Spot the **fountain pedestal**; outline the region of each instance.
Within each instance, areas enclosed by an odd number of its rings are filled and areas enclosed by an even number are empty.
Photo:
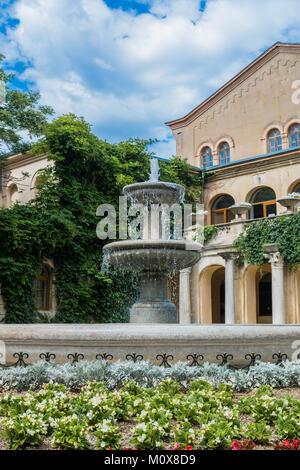
[[[178,314],[175,305],[168,300],[168,277],[167,273],[161,272],[145,272],[140,274],[139,278],[140,292],[140,298],[133,306],[130,311],[130,323],[178,323]]]
[[[173,239],[167,238],[165,234],[171,231],[165,229],[166,214],[168,210],[175,214],[182,213],[181,203],[184,195],[184,189],[181,185],[169,183],[152,181],[143,183],[136,183],[125,187],[123,191],[133,205],[140,204],[139,211],[143,211],[146,223],[142,224],[141,231],[143,238],[114,242],[104,246],[103,250],[108,262],[123,269],[127,269],[137,272],[139,276],[140,296],[136,303],[132,306],[130,313],[130,322],[143,324],[164,323],[178,323],[178,315],[175,305],[168,300],[168,273],[185,269],[195,264],[201,257],[203,246],[197,243],[181,239],[182,226],[177,231],[176,218],[174,214]]]

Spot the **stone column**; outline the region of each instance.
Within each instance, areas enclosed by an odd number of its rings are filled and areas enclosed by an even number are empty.
[[[189,267],[180,271],[180,278],[179,301],[179,320],[180,324],[191,324],[191,302],[190,283],[190,279],[191,267]]]
[[[236,252],[224,252],[219,254],[226,260],[225,271],[225,324],[235,324],[235,309],[234,282],[235,260],[238,256]]]
[[[279,244],[272,244],[264,245],[265,257],[271,265],[272,273],[272,324],[285,324],[285,305],[284,282],[284,262],[280,254],[279,249]]]

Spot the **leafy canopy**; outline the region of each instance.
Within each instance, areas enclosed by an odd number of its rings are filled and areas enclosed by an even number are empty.
[[[40,97],[38,93],[28,92],[24,92],[12,88],[11,83],[14,75],[6,73],[3,68],[0,68],[0,81],[4,82],[5,86],[5,102],[0,104],[0,159],[6,158],[10,154],[22,153],[30,149],[31,144],[30,141],[33,138],[40,137],[43,133],[48,119],[53,113],[52,107],[39,105],[38,102]],[[0,53],[0,64],[4,60],[4,56]]]

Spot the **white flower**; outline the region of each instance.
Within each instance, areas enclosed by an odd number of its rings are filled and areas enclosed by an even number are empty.
[[[137,429],[142,429],[144,431],[148,430],[147,429],[147,427],[145,423],[141,423],[137,425],[136,428]]]

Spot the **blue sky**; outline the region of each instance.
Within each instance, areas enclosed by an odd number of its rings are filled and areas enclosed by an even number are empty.
[[[264,50],[277,41],[286,42],[300,42],[300,17],[299,0],[169,0],[5,0],[0,2],[0,52],[6,55],[6,68],[16,71],[15,86],[25,89],[39,90],[43,103],[52,105],[58,114],[71,112],[84,117],[92,124],[93,130],[99,137],[112,141],[135,137],[160,139],[153,149],[159,156],[168,157],[175,153],[174,139],[164,122],[183,116],[238,72]]]

